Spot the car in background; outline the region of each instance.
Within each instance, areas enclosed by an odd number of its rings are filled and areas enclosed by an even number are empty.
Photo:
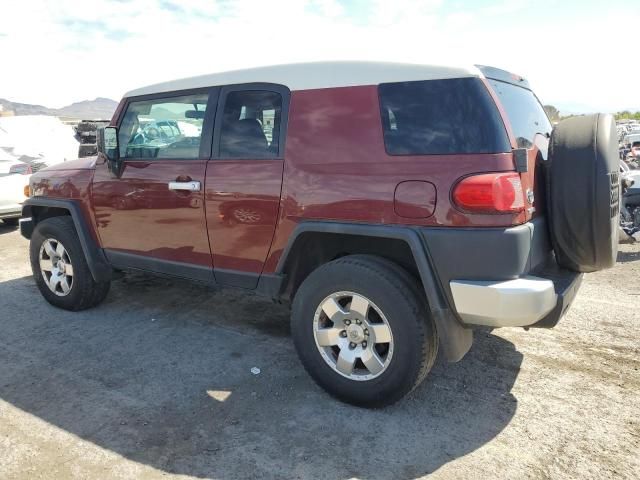
[[[636,132],[634,131],[629,133],[628,133],[624,136],[623,141],[624,146],[628,148],[630,148],[633,143],[640,141],[640,132]]]
[[[0,158],[0,218],[7,226],[17,226],[22,210],[22,203],[26,200],[25,191],[28,186],[32,171],[31,165],[17,160]]]

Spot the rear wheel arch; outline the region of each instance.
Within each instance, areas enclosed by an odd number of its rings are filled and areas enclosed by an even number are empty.
[[[462,326],[448,304],[435,270],[430,261],[427,247],[416,230],[410,227],[381,225],[349,224],[334,222],[303,222],[296,227],[276,267],[276,273],[285,277],[280,291],[282,297],[292,299],[300,285],[311,272],[328,262],[347,255],[372,255],[391,261],[406,271],[415,278],[424,294],[428,307],[436,325],[442,349],[448,361],[458,361],[466,354],[472,344],[472,331]]]
[[[404,240],[379,237],[372,237],[361,234],[333,233],[322,231],[305,231],[296,236],[286,254],[286,258],[278,268],[278,273],[284,273],[286,278],[283,290],[285,297],[293,298],[298,288],[310,273],[324,264],[345,256],[357,254],[373,255],[384,258],[398,264],[414,276],[420,282],[420,278],[409,246]]]

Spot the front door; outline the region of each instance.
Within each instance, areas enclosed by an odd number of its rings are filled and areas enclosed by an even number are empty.
[[[106,164],[98,165],[94,178],[92,195],[98,235],[109,259],[116,267],[130,267],[213,282],[212,261],[207,232],[204,205],[204,191],[207,162],[210,157],[212,124],[217,96],[217,90],[201,90],[178,94],[155,95],[130,101],[120,122],[118,135],[121,157],[123,161],[121,175],[117,177],[108,171]]]
[[[222,88],[216,119],[213,159],[207,165],[206,204],[206,214],[214,266],[215,279],[218,283],[252,289],[256,287],[270,248],[278,218],[284,161],[283,156],[289,90],[282,86],[265,84],[254,84],[250,86],[232,86]]]

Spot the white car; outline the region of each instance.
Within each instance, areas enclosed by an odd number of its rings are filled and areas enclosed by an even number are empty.
[[[623,178],[627,178],[633,180],[635,185],[640,185],[640,169],[632,170],[625,162],[621,160],[620,163],[620,173]]]
[[[32,172],[30,164],[15,160],[0,158],[0,218],[5,225],[16,226],[21,215],[22,203],[27,197],[25,195],[25,187],[28,188],[30,176]]]

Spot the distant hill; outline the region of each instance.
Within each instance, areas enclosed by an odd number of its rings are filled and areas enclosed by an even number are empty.
[[[107,98],[102,98],[100,97],[93,100],[77,102],[57,110],[59,116],[62,116],[85,119],[111,119],[118,105],[118,102]]]
[[[88,100],[77,102],[59,109],[54,109],[39,105],[19,103],[0,98],[0,103],[4,110],[12,111],[17,115],[49,115],[67,117],[78,119],[110,119],[115,111],[118,104],[115,100],[100,97],[93,100]]]
[[[13,102],[0,98],[0,103],[5,111],[13,111],[17,115],[54,115],[53,110],[48,108],[41,105],[36,105]]]

